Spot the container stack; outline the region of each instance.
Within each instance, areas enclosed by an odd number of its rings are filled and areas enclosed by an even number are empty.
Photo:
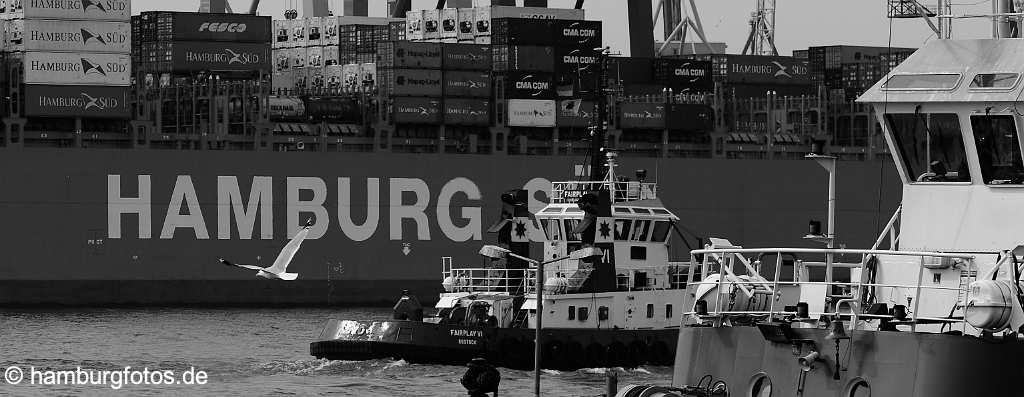
[[[852,100],[881,79],[904,60],[916,51],[917,49],[905,48],[872,47],[852,46],[825,46],[821,47],[809,47],[808,52],[810,81],[812,85],[824,87],[834,98],[846,100]]]
[[[126,119],[130,116],[128,101],[132,70],[130,53],[132,32],[130,25],[131,9],[130,0],[109,0],[102,3],[82,2],[80,7],[69,7],[63,2],[30,1],[9,3],[2,14],[4,29],[4,48],[8,68],[21,69],[22,73],[8,73],[21,79],[10,82],[6,93],[15,103],[16,112],[27,116]],[[23,103],[17,103],[18,95],[11,95],[11,91],[20,90],[24,84]]]
[[[513,18],[522,19],[561,20],[583,21],[585,15],[583,10],[536,7],[486,6],[485,7],[436,9],[409,11],[406,16],[405,31],[405,39],[418,42],[461,43],[492,44],[492,22],[496,19]]]
[[[252,79],[271,72],[270,42],[272,34],[270,18],[244,14],[217,14],[159,11],[150,11],[133,18],[133,24],[138,26],[136,34],[140,40],[133,43],[133,52],[139,59],[136,75],[143,87],[150,88],[156,85],[167,86],[174,77],[192,77],[200,74],[215,75],[225,79]]]
[[[397,124],[412,124],[435,125],[441,124],[444,119],[441,97],[444,91],[443,84],[443,71],[442,46],[438,43],[398,41],[379,43],[377,53],[377,68],[380,97],[392,100],[391,121]]]
[[[351,92],[362,92],[366,86],[372,87],[375,83],[375,62],[377,45],[392,39],[392,35],[402,32],[399,37],[404,36],[404,21],[387,18],[357,17],[336,17],[332,16],[290,20],[274,20],[275,37],[273,43],[274,75],[274,88],[279,91],[327,90]]]
[[[444,97],[444,121],[445,125],[486,127],[491,124],[491,108],[492,78],[491,74],[492,60],[491,46],[487,45],[465,44],[443,44],[442,49],[443,57]]]

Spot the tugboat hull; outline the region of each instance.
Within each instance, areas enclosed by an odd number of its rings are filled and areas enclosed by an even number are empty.
[[[969,336],[905,332],[853,331],[851,339],[842,339],[839,350],[842,367],[836,380],[836,350],[834,341],[824,339],[828,331],[816,329],[792,329],[801,340],[797,344],[769,342],[756,327],[688,327],[681,330],[673,379],[676,387],[696,385],[702,377],[710,376],[725,383],[734,393],[752,389],[762,375],[769,378],[773,395],[796,396],[911,396],[930,397],[1020,395],[1019,381],[1024,373],[1024,368],[1019,361],[1024,353],[1024,344],[1016,340],[989,341]],[[806,373],[798,358],[809,355],[812,347],[820,354]]]
[[[477,327],[409,321],[387,321],[383,322],[336,320],[329,320],[318,340],[310,344],[310,354],[318,358],[333,360],[402,359],[413,363],[462,365],[474,358],[483,357],[496,366],[524,370],[533,368],[534,330],[525,328],[507,328]],[[546,369],[565,370],[606,367],[634,367],[642,365],[670,365],[675,355],[675,348],[678,335],[678,329],[647,330],[582,329],[544,329],[542,336],[542,367]]]

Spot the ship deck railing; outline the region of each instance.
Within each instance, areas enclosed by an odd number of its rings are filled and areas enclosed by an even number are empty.
[[[693,281],[689,287],[698,290],[703,286],[711,287],[706,296],[696,297],[706,302],[706,312],[689,311],[685,314],[706,320],[717,321],[734,316],[748,316],[774,322],[780,316],[794,317],[796,313],[785,308],[799,302],[782,302],[786,288],[797,288],[800,302],[824,302],[820,310],[809,310],[807,321],[824,316],[852,319],[855,328],[860,320],[883,319],[897,325],[909,325],[912,332],[918,331],[918,324],[943,324],[942,329],[954,330],[956,325],[966,335],[970,326],[961,315],[956,317],[952,311],[947,317],[919,316],[922,299],[933,302],[936,296],[929,297],[928,293],[941,293],[947,297],[955,295],[946,307],[953,307],[955,311],[964,308],[970,297],[970,283],[979,279],[975,253],[962,253],[865,249],[755,248],[711,248],[691,251],[692,262],[698,265],[689,267],[688,280],[708,280],[710,275],[721,274],[716,281]],[[917,257],[917,282],[901,284],[882,284],[869,279],[868,271],[859,271],[859,279],[847,281],[835,281],[832,270],[839,268],[865,270],[870,261],[886,256]],[[912,291],[913,298],[909,300],[906,315],[867,313],[867,303],[879,303],[865,300],[865,296],[884,297],[883,289]],[[924,278],[927,269],[938,265],[961,269],[962,276],[958,286],[926,285]],[[826,262],[809,262],[794,260],[792,279],[783,281],[784,257],[794,258],[798,255],[824,257]],[[824,281],[810,281],[809,268],[822,267],[826,269]],[[838,255],[860,255],[860,262],[837,263],[833,260]],[[819,287],[807,290],[820,291],[820,296],[802,296],[803,287]],[[774,256],[774,266],[765,266],[759,258]],[[748,298],[747,305],[733,305],[742,297]],[[765,269],[773,269],[768,279],[761,275]],[[753,300],[759,295],[771,298],[759,301]],[[756,256],[759,260],[751,261],[747,256]],[[755,307],[751,310],[751,301]]]
[[[499,294],[513,294],[522,293],[524,286],[523,280],[527,273],[527,269],[487,268],[453,267],[450,257],[443,257],[442,262],[443,269],[442,274],[443,286],[447,292],[457,292]]]
[[[688,282],[690,262],[668,262],[661,265],[620,268],[616,268],[616,291],[645,291],[686,289]],[[582,267],[575,261],[568,260],[544,265],[545,295],[568,295],[577,293],[591,274],[592,268]],[[527,294],[536,292],[537,268],[531,268],[526,271],[525,290]]]
[[[609,190],[614,202],[626,202],[642,200],[657,199],[657,183],[630,181],[615,182],[609,181],[571,181],[567,182],[552,182],[551,204],[576,204],[577,200],[586,193],[605,189]]]

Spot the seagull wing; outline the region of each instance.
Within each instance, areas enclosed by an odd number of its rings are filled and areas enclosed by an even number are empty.
[[[232,266],[242,268],[259,271],[264,270],[264,268],[259,266],[244,264],[236,264],[232,262],[222,258],[218,260],[223,264],[227,266]]]
[[[302,243],[306,238],[309,232],[309,227],[304,227],[296,234],[282,250],[271,267],[264,269],[268,272],[278,274],[284,273],[295,255],[298,251]]]

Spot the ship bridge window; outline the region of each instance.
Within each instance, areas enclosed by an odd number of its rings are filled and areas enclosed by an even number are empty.
[[[637,220],[634,224],[630,240],[635,241],[647,241],[647,239],[651,221],[647,220]]]
[[[952,90],[957,86],[960,80],[960,74],[951,73],[949,74],[913,74],[895,75],[889,78],[883,86],[883,89],[890,90]]]
[[[544,221],[544,228],[547,239],[553,241],[558,241],[563,240],[563,234],[561,230],[561,223],[559,219],[549,219]]]
[[[580,233],[572,233],[582,221],[579,219],[564,219],[564,231],[567,241],[582,241]]]
[[[671,222],[667,221],[656,221],[654,227],[652,234],[652,242],[664,242],[667,240],[671,227]]]
[[[913,182],[929,183],[940,182],[971,182],[966,159],[965,149],[958,116],[956,114],[922,113],[912,114],[887,114],[885,117],[891,131],[906,172]]]
[[[971,83],[970,88],[981,88],[1008,89],[1014,87],[1018,81],[1019,75],[1018,73],[985,73],[975,75],[975,76]]]
[[[994,185],[1011,184],[1024,184],[1024,161],[1022,157],[1020,144],[1013,116],[1009,115],[994,115],[990,116],[971,116],[971,122],[980,161],[982,177],[986,184]]]
[[[628,239],[628,235],[632,221],[619,219],[615,221],[615,227],[614,231],[615,235],[615,240],[624,241]]]

